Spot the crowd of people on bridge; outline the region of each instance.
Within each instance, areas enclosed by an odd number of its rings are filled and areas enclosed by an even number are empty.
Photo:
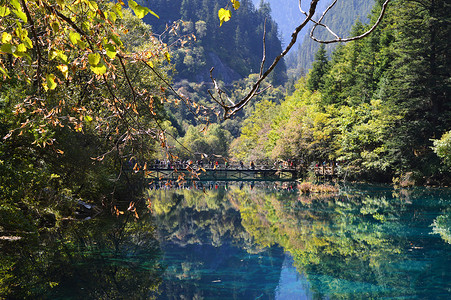
[[[151,168],[156,169],[238,169],[243,170],[248,169],[252,170],[261,169],[295,169],[301,165],[297,164],[294,160],[282,161],[275,161],[273,164],[269,163],[262,163],[258,165],[253,161],[251,161],[246,165],[243,161],[236,162],[232,162],[223,158],[222,160],[210,160],[206,161],[202,160],[178,160],[174,161],[168,160],[155,160],[151,167]]]

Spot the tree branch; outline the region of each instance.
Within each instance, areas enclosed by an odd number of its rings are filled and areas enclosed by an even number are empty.
[[[37,59],[36,80],[37,87],[38,91],[39,94],[41,90],[41,86],[39,82],[41,75],[41,66],[42,56],[40,48],[38,36],[37,35],[35,26],[34,21],[32,17],[24,0],[21,0],[21,3],[24,10],[29,21],[33,37],[34,43],[35,49],[36,47]]]
[[[374,31],[377,26],[379,25],[383,18],[385,14],[388,5],[391,0],[387,0],[383,3],[380,14],[376,22],[375,23],[369,30],[362,34],[358,36],[347,38],[341,38],[331,30],[330,29],[330,28],[323,24],[321,22],[324,16],[335,3],[338,0],[335,0],[333,4],[332,4],[328,8],[323,14],[319,21],[315,23],[310,34],[310,38],[317,42],[327,44],[332,43],[343,42],[347,42],[364,38]],[[317,39],[314,35],[314,31],[318,25],[326,28],[331,34],[332,34],[337,38],[330,40],[325,40]]]
[[[211,80],[215,84],[215,88],[219,96],[221,101],[219,101],[210,93],[212,99],[220,105],[224,110],[223,118],[228,119],[243,108],[253,97],[261,93],[263,91],[258,91],[263,80],[265,80],[274,69],[283,57],[284,58],[296,42],[299,32],[310,22],[314,23],[310,36],[314,41],[327,44],[330,43],[346,42],[360,39],[365,37],[375,30],[375,28],[379,25],[383,18],[388,4],[391,0],[386,0],[382,6],[380,14],[378,19],[374,25],[369,30],[363,34],[355,37],[347,38],[341,38],[326,25],[321,23],[325,16],[337,2],[338,0],[333,1],[322,14],[318,21],[312,19],[316,11],[317,5],[320,0],[311,0],[308,13],[303,10],[301,6],[303,0],[299,0],[299,10],[305,17],[301,24],[297,27],[295,29],[291,36],[290,42],[282,52],[274,59],[272,63],[264,73],[261,68],[259,76],[252,86],[251,90],[239,101],[235,104],[229,105],[225,104],[222,98],[223,90],[216,88],[217,86],[215,79],[211,76]],[[327,29],[336,38],[332,40],[321,40],[314,37],[313,34],[317,26],[321,26]],[[263,66],[265,61],[265,53],[264,51],[261,65]],[[263,44],[265,44],[265,37],[263,37]]]
[[[299,33],[308,23],[311,19],[315,13],[317,4],[320,0],[311,0],[309,12],[306,17],[303,21],[294,31],[291,36],[292,36],[290,43],[287,46],[274,60],[267,70],[259,76],[258,80],[254,83],[250,91],[244,98],[234,105],[229,106],[225,105],[220,105],[224,108],[224,113],[223,118],[228,119],[243,108],[254,96],[258,94],[258,90],[262,81],[271,73],[279,62],[290,50],[297,41],[297,37]]]

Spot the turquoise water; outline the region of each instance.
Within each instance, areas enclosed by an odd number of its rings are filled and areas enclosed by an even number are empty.
[[[145,198],[151,202],[151,211],[143,206],[139,211],[139,220],[127,213],[118,217],[106,215],[81,222],[68,222],[41,236],[13,241],[1,241],[2,248],[0,290],[6,299],[147,299],[151,297],[158,299],[451,299],[451,189],[420,189],[399,190],[386,186],[341,186],[338,194],[327,196],[315,194],[303,195],[296,189],[296,185],[268,183],[250,184],[205,183],[201,185],[175,189],[155,187],[146,191]]]

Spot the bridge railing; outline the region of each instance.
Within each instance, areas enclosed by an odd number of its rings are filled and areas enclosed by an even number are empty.
[[[176,169],[179,170],[188,170],[190,169],[199,170],[203,169],[208,170],[232,170],[230,169],[239,170],[282,170],[293,171],[300,170],[305,167],[301,165],[285,165],[279,164],[275,165],[267,164],[257,164],[253,165],[234,163],[230,164],[218,163],[205,163],[197,164],[199,163],[176,162],[161,162],[157,163],[147,164],[147,169],[160,170]]]
[[[336,171],[334,166],[326,165],[327,166],[322,165],[324,166],[316,166],[314,167],[314,171],[315,175],[325,176],[334,176],[336,172],[334,171]]]

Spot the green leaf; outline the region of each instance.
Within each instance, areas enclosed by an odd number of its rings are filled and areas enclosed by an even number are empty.
[[[0,51],[4,53],[13,54],[14,50],[15,52],[16,47],[8,43],[5,44],[4,44],[0,47]]]
[[[231,11],[223,8],[221,8],[218,12],[218,16],[220,20],[220,26],[222,26],[223,22],[226,22],[230,20],[231,16]]]
[[[115,13],[111,11],[110,13],[109,11],[109,18],[112,23],[115,23],[117,19],[117,17],[116,13]]]
[[[13,54],[15,55],[13,56],[19,57],[23,57],[25,54],[27,50],[26,46],[24,44],[21,44],[17,45],[16,49]]]
[[[96,2],[94,1],[89,1],[88,4],[89,8],[93,11],[97,11],[98,10],[98,6]]]
[[[148,8],[146,7],[144,7],[138,4],[134,1],[133,0],[129,0],[128,2],[129,6],[134,12],[137,17],[142,18],[149,13],[153,15],[158,18],[160,17],[154,12]]]
[[[148,8],[148,12],[158,18],[159,18],[159,17],[156,13],[149,9]]]
[[[110,37],[117,46],[121,47],[123,44],[119,37],[113,34]]]
[[[4,68],[0,67],[0,72],[4,74],[4,76],[8,77],[9,79],[9,76],[7,72]]]
[[[18,0],[10,0],[10,4],[17,10],[21,10],[21,8],[20,4]]]
[[[113,8],[114,12],[116,13],[119,18],[123,18],[122,7],[119,3],[116,3]]]
[[[10,10],[9,8],[4,6],[0,6],[0,17],[5,17],[10,14]]]
[[[67,63],[67,55],[65,55],[63,51],[58,51],[58,57],[63,61]]]
[[[107,70],[105,65],[104,64],[100,64],[96,66],[91,66],[91,68],[92,72],[96,74],[97,75],[101,75],[105,74]]]
[[[149,11],[149,9],[138,4],[134,1],[133,0],[129,0],[128,3],[130,8],[134,11],[135,15],[139,18],[143,18]]]
[[[96,53],[92,53],[88,55],[88,60],[91,66],[97,66],[99,63],[101,58],[100,54]]]
[[[59,25],[58,22],[52,22],[51,24],[52,30],[56,33],[58,33],[59,29]]]
[[[32,40],[30,38],[26,37],[27,38],[23,39],[23,42],[27,48],[32,49],[33,47]]]
[[[53,90],[57,87],[57,83],[55,81],[55,75],[53,74],[48,74],[47,76],[46,74],[46,79],[47,87],[51,90]]]
[[[21,10],[13,10],[14,13],[21,19],[22,19],[26,24],[28,20],[26,14]]]
[[[109,58],[113,59],[115,58],[117,53],[116,48],[115,46],[109,43],[105,45],[106,54]]]
[[[69,35],[69,39],[73,45],[77,45],[78,41],[81,40],[81,37],[79,33],[77,32],[70,32]]]
[[[87,122],[91,122],[93,119],[91,116],[87,115],[85,115],[84,118]]]

